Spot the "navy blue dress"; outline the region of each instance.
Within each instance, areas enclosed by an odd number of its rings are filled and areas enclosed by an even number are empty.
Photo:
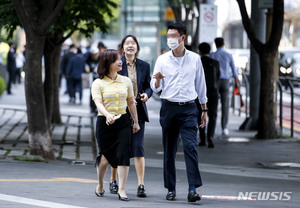
[[[135,100],[137,101],[137,110],[140,129],[137,133],[133,134],[132,133],[131,150],[131,157],[144,157],[144,140],[145,122],[149,122],[149,118],[147,108],[145,103],[139,100]],[[149,99],[151,97],[153,92],[150,86],[151,77],[150,76],[150,64],[137,58],[136,59],[137,83],[138,89],[138,93],[146,93]],[[121,57],[123,63],[122,66],[122,71],[118,72],[120,75],[127,76],[128,78],[128,73],[126,61],[125,56]]]

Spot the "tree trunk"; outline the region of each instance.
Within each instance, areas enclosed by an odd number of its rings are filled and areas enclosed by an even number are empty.
[[[52,117],[53,106],[54,92],[54,84],[53,78],[54,80],[53,64],[53,60],[52,53],[53,47],[50,46],[52,45],[48,43],[48,42],[46,38],[44,51],[45,71],[45,75],[44,86],[45,102],[47,118],[48,123],[50,128]]]
[[[261,83],[260,98],[260,105],[259,112],[258,129],[257,138],[260,139],[267,139],[276,138],[277,135],[276,130],[274,110],[273,105],[274,107],[274,60],[275,56],[274,53],[266,52],[264,51],[260,57],[260,61],[261,75],[264,79]]]
[[[25,88],[26,100],[28,123],[28,130],[29,140],[30,154],[35,155],[40,155],[47,160],[54,160],[55,156],[53,152],[49,129],[47,119],[45,107],[45,102],[43,89],[42,76],[42,66],[41,62],[42,58],[45,41],[45,37],[39,35],[27,34],[26,39],[26,49],[25,72],[26,73],[25,80]]]
[[[60,54],[61,50],[61,45],[59,45],[54,55],[54,76],[53,82],[54,84],[54,96],[53,105],[52,118],[51,123],[61,124],[62,123],[60,110],[59,95],[59,81],[60,62],[61,58]]]
[[[284,0],[273,1],[272,15],[269,8],[268,14],[271,21],[267,23],[268,29],[267,36],[267,40],[264,45],[257,37],[254,29],[248,15],[245,4],[245,0],[237,0],[240,10],[244,27],[246,31],[251,44],[259,55],[260,62],[261,80],[260,99],[259,110],[258,129],[257,138],[262,139],[266,139],[275,138],[277,134],[275,123],[275,119],[274,102],[275,98],[274,94],[274,87],[275,83],[274,76],[274,62],[278,49],[279,44],[281,37],[284,19]]]
[[[44,52],[45,64],[45,76],[44,87],[46,108],[48,124],[51,125],[52,121],[54,123],[61,123],[61,120],[59,104],[59,72],[60,52],[61,44],[59,45],[54,45],[47,39],[46,39]]]

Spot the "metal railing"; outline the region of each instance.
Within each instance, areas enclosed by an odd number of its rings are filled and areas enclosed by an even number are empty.
[[[295,110],[300,111],[300,107],[294,105],[294,101],[295,97],[296,97],[300,98],[300,94],[295,93],[294,87],[295,87],[293,83],[300,85],[300,79],[291,78],[287,77],[279,77],[278,83],[279,95],[279,123],[282,133],[283,125],[283,117],[284,119],[283,112],[283,106],[291,108],[290,109],[290,119],[285,119],[290,121],[290,136],[293,137],[294,135],[294,123],[300,124],[300,121],[294,119],[294,114]],[[283,103],[283,81],[285,84],[286,88],[290,89],[289,90],[288,92],[287,90],[284,92],[290,94],[290,105],[287,105]]]

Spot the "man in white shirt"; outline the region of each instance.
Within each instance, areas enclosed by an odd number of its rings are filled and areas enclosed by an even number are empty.
[[[151,82],[151,87],[154,92],[161,92],[160,98],[163,100],[160,115],[160,123],[162,127],[164,155],[164,186],[168,189],[167,200],[175,200],[176,196],[176,180],[175,157],[177,148],[179,132],[180,133],[184,150],[187,175],[189,185],[188,202],[194,202],[200,199],[200,195],[196,193],[196,188],[202,185],[202,182],[198,166],[197,143],[197,134],[198,126],[197,122],[198,110],[194,99],[198,99],[203,110],[202,117],[202,121],[199,127],[204,129],[207,119],[207,112],[206,103],[207,103],[205,78],[201,60],[199,55],[184,48],[184,41],[186,37],[186,27],[181,23],[173,23],[168,26],[167,41],[171,51],[159,56],[156,62],[153,75]]]

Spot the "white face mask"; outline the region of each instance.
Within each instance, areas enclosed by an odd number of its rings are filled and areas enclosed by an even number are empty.
[[[167,43],[168,47],[172,50],[174,50],[182,43],[183,43],[182,41],[179,45],[178,41],[181,37],[177,38],[169,38],[167,39]]]

